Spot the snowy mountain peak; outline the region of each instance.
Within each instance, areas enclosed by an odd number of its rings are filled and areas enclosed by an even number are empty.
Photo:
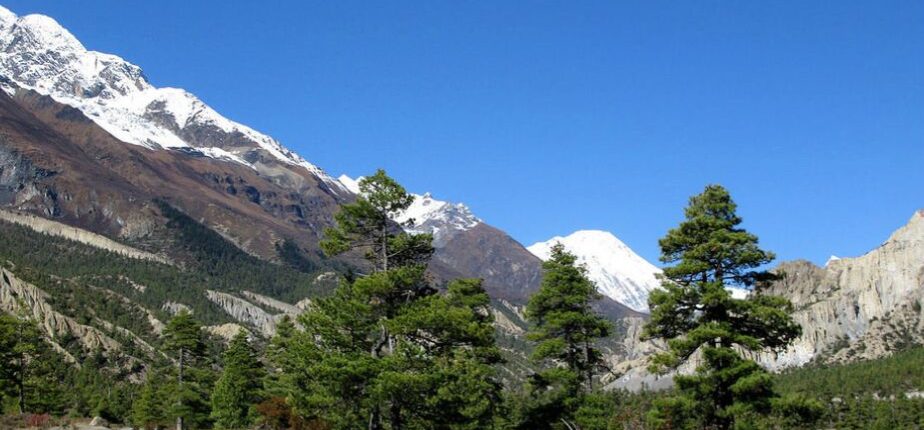
[[[3,28],[14,23],[17,18],[16,14],[1,5],[0,6],[0,28]]]
[[[86,50],[76,37],[60,25],[57,21],[50,17],[43,15],[35,14],[32,14],[21,17],[16,23],[22,31],[18,34],[31,36],[31,42],[50,48],[60,48],[83,51]]]
[[[649,292],[660,286],[660,282],[655,276],[662,271],[638,255],[610,232],[595,230],[581,230],[565,237],[558,236],[549,240],[531,245],[526,249],[544,261],[550,257],[552,247],[557,243],[564,245],[565,249],[578,257],[578,262],[587,268],[589,278],[594,282],[601,293],[637,311],[648,312],[647,300]]]
[[[272,138],[224,117],[192,94],[178,88],[157,88],[150,84],[139,67],[117,56],[88,50],[68,31],[52,18],[42,15],[18,16],[0,6],[0,74],[16,85],[3,85],[3,90],[12,95],[18,87],[32,90],[78,109],[112,135],[124,142],[154,149],[187,148],[211,157],[242,163],[270,176],[279,175],[278,169],[265,165],[273,160],[292,166],[300,166],[327,183],[339,188],[338,182]]]
[[[434,242],[438,246],[450,238],[453,233],[469,230],[483,221],[476,217],[466,205],[459,203],[452,203],[436,199],[428,192],[422,195],[410,193],[415,197],[411,206],[402,213],[394,217],[395,221],[405,226],[405,230],[414,233],[429,233],[434,235]],[[344,188],[355,194],[360,193],[359,182],[362,177],[354,179],[346,175],[341,175],[338,179]]]

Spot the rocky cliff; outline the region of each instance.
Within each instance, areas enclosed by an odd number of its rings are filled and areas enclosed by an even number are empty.
[[[924,321],[921,309],[924,302],[924,211],[917,211],[906,225],[897,230],[880,246],[860,257],[832,260],[823,269],[805,261],[783,263],[775,270],[785,277],[764,292],[789,297],[796,309],[794,317],[803,327],[803,334],[790,349],[780,354],[760,356],[762,362],[772,368],[777,368],[804,364],[816,358],[826,362],[840,362],[881,357],[905,346],[924,343]]]

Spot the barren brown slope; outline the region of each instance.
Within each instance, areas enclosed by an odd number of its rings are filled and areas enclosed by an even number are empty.
[[[153,203],[154,199],[163,199],[232,240],[250,252],[265,258],[275,258],[277,244],[286,237],[309,249],[316,249],[320,231],[332,222],[332,215],[344,198],[308,171],[293,165],[289,174],[300,177],[298,186],[281,186],[247,166],[177,151],[157,151],[123,143],[100,128],[77,110],[30,91],[19,91],[14,99],[0,92],[0,205],[37,214],[142,245],[156,238],[156,232],[164,221]]]

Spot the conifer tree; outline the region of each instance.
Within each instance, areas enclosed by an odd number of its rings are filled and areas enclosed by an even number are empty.
[[[69,367],[56,352],[52,350],[35,321],[23,312],[16,315],[0,314],[0,368],[0,390],[8,397],[12,397],[19,413],[31,412],[36,413],[62,413],[67,401],[58,381],[64,377]]]
[[[753,361],[742,357],[738,350],[755,352],[783,348],[801,333],[800,327],[790,318],[791,304],[783,298],[761,294],[759,286],[774,279],[773,274],[760,269],[774,258],[773,254],[759,248],[757,237],[738,226],[742,220],[736,213],[736,205],[723,187],[711,184],[702,193],[691,198],[685,213],[685,220],[660,240],[661,261],[674,264],[664,269],[663,289],[653,291],[649,299],[651,318],[645,329],[645,338],[660,338],[667,341],[669,350],[652,358],[652,371],[666,371],[690,360],[697,351],[702,352],[702,362],[695,375],[675,377],[678,395],[658,402],[650,417],[656,427],[685,428],[689,427],[726,429],[734,425],[737,417],[767,413],[774,397],[771,376]],[[746,299],[734,299],[726,287],[752,288],[757,287]]]
[[[18,327],[19,321],[13,316],[0,311],[0,405],[7,403],[6,398],[17,398],[17,380],[18,359],[16,351]]]
[[[217,382],[211,397],[212,411],[211,415],[217,427],[226,429],[245,428],[253,423],[255,416],[253,408],[260,400],[261,383],[265,372],[257,357],[257,353],[251,345],[244,330],[241,330],[232,340],[227,351],[223,355],[223,370]]]
[[[611,327],[607,321],[595,313],[590,305],[601,297],[593,283],[586,277],[586,269],[576,263],[576,257],[564,249],[563,245],[557,244],[552,247],[550,259],[543,263],[543,277],[540,288],[530,299],[526,310],[527,316],[533,326],[526,337],[537,343],[532,358],[538,362],[548,364],[552,366],[532,376],[529,381],[536,401],[528,414],[526,426],[565,424],[566,429],[574,427],[573,418],[574,411],[579,407],[579,400],[592,391],[595,373],[602,368],[602,356],[594,344],[599,339],[609,335]]]
[[[494,411],[489,399],[495,398],[498,385],[494,382],[492,365],[499,357],[494,342],[490,314],[484,306],[486,298],[479,283],[468,281],[451,285],[448,294],[437,294],[424,277],[427,262],[433,252],[432,235],[409,235],[390,219],[410,205],[414,198],[381,170],[360,182],[361,193],[354,203],[344,205],[336,217],[337,226],[327,230],[323,248],[330,255],[353,251],[362,251],[372,267],[370,273],[351,280],[343,280],[332,296],[316,300],[298,321],[305,330],[294,333],[284,365],[292,390],[291,400],[301,415],[310,420],[318,420],[334,428],[400,429],[405,428],[470,428],[486,422]],[[456,396],[444,389],[454,384],[458,389]]]
[[[266,348],[265,356],[268,363],[268,370],[265,374],[264,388],[265,394],[269,397],[286,397],[290,390],[290,382],[284,370],[291,368],[286,362],[289,356],[288,351],[291,345],[296,332],[295,324],[289,315],[284,315],[276,325],[276,332],[270,341]]]
[[[148,429],[158,428],[166,422],[165,408],[162,383],[164,375],[156,371],[153,368],[148,370],[145,381],[136,400],[132,403],[132,422],[141,428]]]
[[[170,416],[175,417],[177,430],[182,430],[186,424],[193,428],[199,428],[205,425],[210,414],[208,397],[209,381],[209,370],[205,367],[206,347],[201,325],[188,311],[180,310],[168,323],[163,333],[165,349],[175,355],[177,372],[175,383],[171,388]]]
[[[411,205],[414,199],[402,186],[380,169],[373,175],[360,180],[360,193],[355,202],[341,206],[340,210],[335,216],[336,226],[325,230],[325,239],[321,241],[321,247],[327,255],[332,256],[355,250],[363,252],[365,258],[373,265],[373,271],[386,271],[394,267],[412,266],[427,262],[433,253],[432,236],[428,234],[409,235],[391,220]],[[406,222],[410,227],[415,221],[411,219]]]

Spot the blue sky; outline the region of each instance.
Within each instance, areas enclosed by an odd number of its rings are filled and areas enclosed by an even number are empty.
[[[381,166],[415,192],[432,191],[436,197],[467,203],[479,216],[526,244],[579,229],[610,230],[649,260],[657,261],[657,239],[680,221],[685,200],[711,182],[729,187],[748,228],[782,259],[805,258],[821,263],[831,254],[857,256],[878,245],[924,204],[924,2],[685,2],[651,1],[629,2],[359,2],[4,1],[15,14],[44,13],[57,19],[91,49],[117,54],[141,66],[155,85],[187,88],[226,116],[272,135],[333,175],[363,175]]]

